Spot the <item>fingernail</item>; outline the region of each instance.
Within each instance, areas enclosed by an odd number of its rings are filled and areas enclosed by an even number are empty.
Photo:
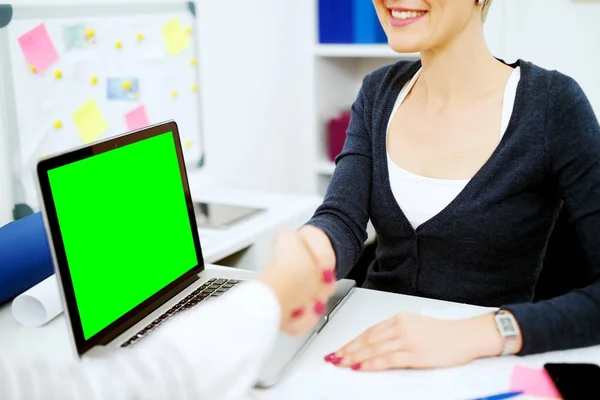
[[[315,303],[313,307],[314,312],[318,315],[322,315],[325,312],[326,308],[326,304],[322,302],[319,301]]]
[[[361,368],[361,364],[359,363],[355,364],[354,363],[351,367],[351,369],[356,371],[360,369]]]
[[[304,309],[303,308],[300,308],[295,310],[291,313],[292,318],[297,318],[301,317],[304,313]]]
[[[334,365],[338,365],[342,363],[343,359],[342,357],[333,356],[330,362]]]
[[[323,279],[325,283],[330,284],[334,282],[335,278],[335,274],[333,269],[329,269],[324,271],[323,272]]]
[[[324,360],[327,362],[331,362],[335,357],[336,359],[335,353],[331,353],[327,355],[324,358]]]

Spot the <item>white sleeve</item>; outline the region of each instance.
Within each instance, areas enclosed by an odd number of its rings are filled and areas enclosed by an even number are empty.
[[[57,365],[50,360],[35,360],[29,363],[22,360],[9,361],[0,357],[0,399],[23,400],[51,399],[72,400],[156,400],[163,399],[226,400],[242,398],[252,388],[264,361],[276,339],[280,323],[280,308],[277,298],[269,288],[259,282],[246,282],[220,298],[206,301],[195,308],[186,311],[131,348],[116,352],[110,357],[96,361],[75,362],[68,365]]]

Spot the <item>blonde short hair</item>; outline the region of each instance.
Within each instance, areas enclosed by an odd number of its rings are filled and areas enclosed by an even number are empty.
[[[482,8],[482,14],[483,20],[484,22],[487,18],[488,13],[492,2],[492,0],[484,0],[484,2]]]

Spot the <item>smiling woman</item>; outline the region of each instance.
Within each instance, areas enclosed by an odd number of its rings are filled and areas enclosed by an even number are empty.
[[[499,308],[498,312],[460,321],[444,321],[417,315],[400,314],[377,325],[325,359],[335,364],[359,370],[447,367],[463,364],[477,358],[514,354],[524,355],[600,344],[600,176],[600,127],[585,93],[572,78],[520,59],[510,64],[494,57],[486,43],[482,27],[492,2],[487,0],[372,0],[391,48],[400,53],[420,52],[420,62],[400,61],[368,74],[355,101],[343,151],[336,159],[336,167],[323,203],[300,232],[317,257],[335,257],[338,279],[350,273],[360,256],[367,236],[365,229],[369,219],[377,231],[377,255],[366,272],[365,288]],[[548,243],[561,208],[569,212],[570,222],[585,256],[582,263],[561,265],[561,274],[567,277],[576,269],[586,273],[588,286],[546,301],[532,302]]]

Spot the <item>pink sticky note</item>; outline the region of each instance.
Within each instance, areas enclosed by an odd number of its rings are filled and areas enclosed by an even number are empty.
[[[150,123],[147,115],[146,110],[143,104],[128,112],[125,116],[128,131],[134,130],[145,127],[150,125]]]
[[[513,370],[510,389],[512,391],[523,391],[525,395],[534,396],[549,399],[561,399],[561,397],[547,373],[542,369],[535,369],[517,365]]]
[[[59,56],[46,29],[45,24],[41,24],[19,37],[18,41],[22,51],[28,63],[33,66],[38,73],[42,72],[59,59]]]

